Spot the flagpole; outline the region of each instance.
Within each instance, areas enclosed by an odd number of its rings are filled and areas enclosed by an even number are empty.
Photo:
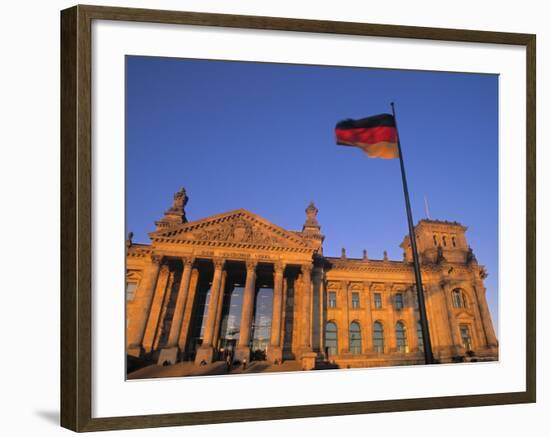
[[[391,102],[392,114],[394,118],[399,156],[405,202],[408,222],[409,234],[413,258],[414,269],[419,308],[421,326],[424,344],[424,354],[426,364],[434,364],[434,359],[433,355],[426,311],[424,295],[422,285],[422,280],[420,267],[417,250],[416,241],[409,196],[402,150],[400,142],[394,105],[394,102]]]

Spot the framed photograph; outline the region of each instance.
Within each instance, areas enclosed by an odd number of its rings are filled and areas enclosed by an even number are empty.
[[[76,6],[61,12],[61,235],[61,423],[65,428],[82,431],[185,425],[535,402],[535,35],[463,30],[88,6]]]

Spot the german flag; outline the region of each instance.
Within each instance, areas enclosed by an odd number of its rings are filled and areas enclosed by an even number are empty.
[[[397,134],[394,116],[390,114],[381,114],[357,120],[347,119],[339,122],[335,127],[336,141],[338,145],[344,145],[358,147],[362,149],[370,157],[374,158],[393,159],[399,157],[397,141]]]

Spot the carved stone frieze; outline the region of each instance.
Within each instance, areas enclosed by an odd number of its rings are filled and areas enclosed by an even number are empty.
[[[238,217],[237,219],[219,224],[193,233],[193,238],[202,241],[213,241],[239,243],[244,243],[258,245],[266,245],[280,247],[285,246],[284,241],[268,233],[263,231],[248,221]]]

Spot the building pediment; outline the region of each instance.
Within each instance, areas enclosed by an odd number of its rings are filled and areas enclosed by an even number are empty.
[[[464,319],[472,319],[473,317],[473,315],[471,311],[467,309],[461,308],[456,311],[455,316],[457,320]]]
[[[309,241],[298,234],[288,231],[274,224],[263,218],[244,209],[241,209],[186,223],[167,229],[157,231],[149,234],[154,244],[159,243],[185,244],[205,246],[237,247],[241,248],[245,247],[302,251],[313,251],[314,249]]]

